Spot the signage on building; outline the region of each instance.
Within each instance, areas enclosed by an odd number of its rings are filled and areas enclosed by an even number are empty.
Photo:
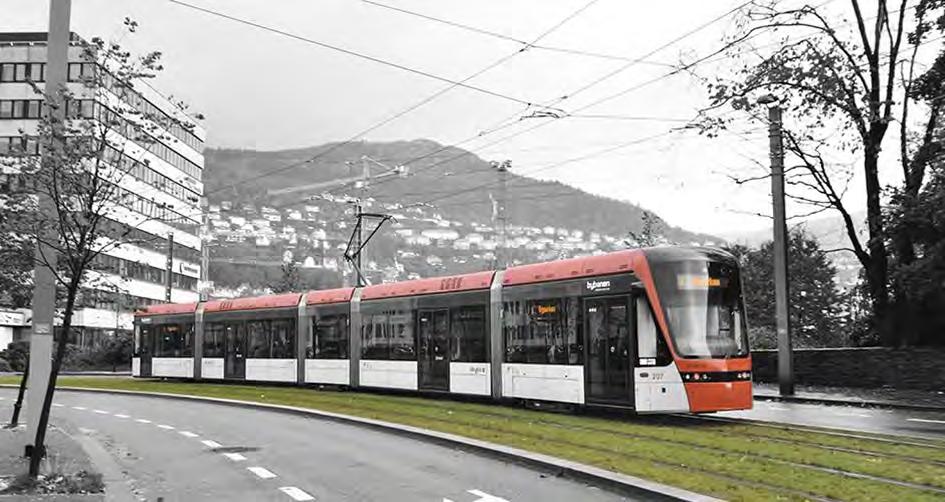
[[[199,267],[190,264],[184,263],[178,263],[179,272],[182,273],[192,275],[199,275]]]

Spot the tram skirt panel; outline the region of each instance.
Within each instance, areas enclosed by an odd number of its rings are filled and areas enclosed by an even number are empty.
[[[581,404],[585,403],[584,390],[584,367],[567,365],[513,364],[506,363],[502,365],[503,385],[503,396],[506,397]]]
[[[305,373],[304,382],[309,383],[343,385],[349,385],[350,367],[350,362],[346,359],[306,359],[304,363]]]
[[[186,378],[193,378],[194,358],[189,357],[183,358],[171,357],[173,358],[155,357],[152,360],[152,376],[157,377]]]
[[[224,358],[201,358],[201,379],[224,379]]]

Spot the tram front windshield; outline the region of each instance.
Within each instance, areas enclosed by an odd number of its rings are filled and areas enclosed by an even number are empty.
[[[747,332],[738,269],[734,263],[699,260],[682,260],[652,264],[652,271],[658,295],[676,351],[681,357],[700,358],[723,358],[742,357],[748,354]]]

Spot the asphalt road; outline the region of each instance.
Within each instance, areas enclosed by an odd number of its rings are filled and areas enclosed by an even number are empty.
[[[742,418],[788,424],[834,428],[852,431],[858,431],[924,438],[945,439],[945,412],[918,411],[895,409],[869,408],[853,406],[837,406],[813,404],[763,401],[755,401],[753,410],[748,411],[726,412],[709,415],[730,418]]]
[[[191,501],[195,500],[352,501],[518,502],[525,501],[606,501],[627,500],[612,493],[574,481],[547,475],[524,467],[470,453],[378,431],[314,418],[213,404],[143,397],[85,393],[61,392],[56,395],[52,423],[86,442],[94,441],[120,478],[122,487],[137,500]],[[12,389],[0,389],[2,408],[7,410],[15,394]]]

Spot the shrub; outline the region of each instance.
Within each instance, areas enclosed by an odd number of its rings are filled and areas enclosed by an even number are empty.
[[[10,365],[5,359],[1,358],[0,359],[0,372],[9,372],[13,371]]]

